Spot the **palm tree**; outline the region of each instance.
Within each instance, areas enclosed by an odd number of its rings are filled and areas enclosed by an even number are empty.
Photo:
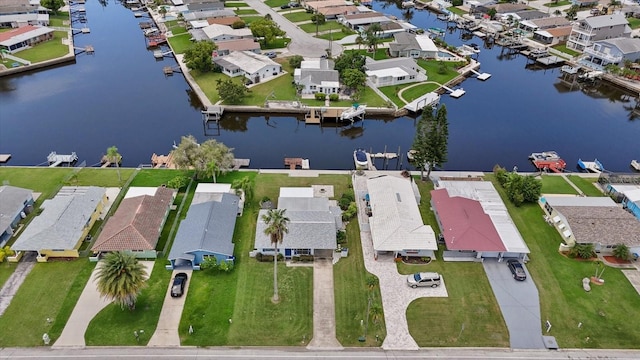
[[[118,149],[115,145],[108,148],[106,156],[107,156],[107,161],[112,162],[110,163],[115,163],[117,170],[119,180],[119,184],[121,181],[121,175],[119,169],[119,164],[122,158],[121,154],[119,154]]]
[[[140,264],[134,255],[122,252],[115,252],[107,254],[99,266],[97,277],[97,286],[98,290],[102,296],[119,304],[123,310],[125,306],[132,310],[135,308],[135,303],[138,295],[143,287],[145,287],[148,276],[142,264]]]
[[[253,195],[253,185],[249,177],[246,176],[241,179],[235,180],[234,180],[232,184],[232,188],[236,190],[237,194],[241,192],[244,193],[245,201],[245,202],[249,202]]]
[[[274,263],[274,292],[272,300],[275,303],[279,302],[278,288],[277,283],[277,268],[278,248],[278,244],[281,244],[285,233],[288,233],[288,228],[287,226],[290,220],[285,214],[286,209],[270,209],[267,213],[262,215],[262,220],[267,224],[267,228],[263,232],[270,236],[271,242],[275,246]]]

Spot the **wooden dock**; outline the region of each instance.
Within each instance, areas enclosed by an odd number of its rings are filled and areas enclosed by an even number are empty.
[[[308,124],[321,124],[321,116],[318,116],[316,109],[310,109],[309,113],[305,114],[305,123]]]
[[[0,164],[2,164],[7,163],[10,159],[12,155],[10,154],[0,154]]]
[[[299,167],[304,170],[308,170],[310,168],[309,165],[309,159],[297,158],[284,158],[284,165],[289,167],[290,170],[296,170],[298,166]]]
[[[234,159],[233,164],[233,170],[239,170],[241,166],[242,167],[248,167],[250,163],[250,159]]]
[[[204,109],[202,112],[203,116],[203,121],[205,124],[211,121],[215,121],[218,122],[221,118],[225,109],[221,106],[215,106],[211,105],[213,106],[208,106],[205,111]]]
[[[551,66],[564,64],[566,60],[557,56],[546,56],[548,57],[544,57],[538,58],[537,57],[536,62],[541,64],[545,66]]]
[[[164,168],[175,169],[176,167],[172,159],[172,152],[171,152],[167,155],[158,155],[155,153],[152,154],[151,161],[153,168]]]

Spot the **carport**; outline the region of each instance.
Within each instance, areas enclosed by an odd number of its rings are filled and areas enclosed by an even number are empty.
[[[545,349],[541,327],[541,321],[539,297],[538,291],[525,266],[524,267],[528,278],[524,281],[517,281],[513,279],[512,275],[505,262],[492,259],[484,259],[483,264],[486,273],[508,329],[510,338],[510,348],[515,349]]]

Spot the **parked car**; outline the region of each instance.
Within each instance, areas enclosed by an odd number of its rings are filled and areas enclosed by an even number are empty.
[[[291,8],[296,8],[301,7],[301,4],[297,2],[290,2],[289,5]]]
[[[413,274],[407,276],[407,285],[413,288],[422,287],[431,287],[435,288],[441,284],[441,275],[436,272],[422,272]]]
[[[291,8],[291,5],[289,4],[285,4],[280,7],[282,9],[287,9]]]
[[[272,51],[271,51],[264,53],[264,55],[270,58],[274,58],[277,57],[277,53]]]
[[[507,264],[511,272],[514,279],[518,281],[522,281],[526,280],[526,273],[522,264],[516,259],[509,259],[508,261],[507,259]]]
[[[179,273],[174,277],[171,292],[171,296],[174,297],[180,297],[183,295],[185,286],[188,278],[188,275],[185,273]]]

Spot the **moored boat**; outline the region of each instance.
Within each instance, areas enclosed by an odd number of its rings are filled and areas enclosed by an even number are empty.
[[[578,161],[578,166],[580,169],[595,173],[600,173],[604,171],[604,167],[601,162],[596,159],[592,162],[586,161],[582,161],[580,158]]]
[[[544,151],[546,152],[532,153],[529,157],[533,164],[536,168],[542,171],[550,171],[558,173],[563,171],[566,167],[566,162],[554,151]]]
[[[639,162],[636,160],[632,160],[630,165],[634,170],[639,171],[640,171],[640,162]]]
[[[368,162],[367,155],[366,151],[362,149],[356,149],[354,152],[354,159],[357,166],[364,166],[364,167],[368,166]]]

